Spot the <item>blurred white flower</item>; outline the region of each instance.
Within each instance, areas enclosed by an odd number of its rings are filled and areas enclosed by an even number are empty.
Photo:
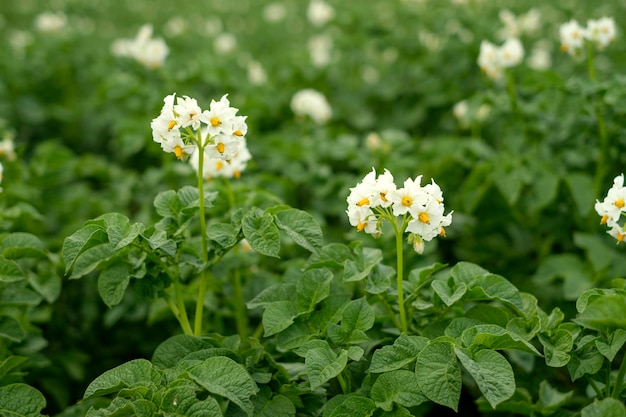
[[[529,56],[527,60],[527,65],[531,68],[541,71],[550,68],[552,65],[552,61],[550,43],[543,41],[539,41],[533,45]]]
[[[33,43],[34,39],[32,33],[27,31],[17,30],[10,33],[9,38],[9,44],[14,51],[20,56],[24,54],[25,49]]]
[[[614,41],[616,34],[616,27],[613,19],[608,17],[604,17],[597,20],[588,20],[587,27],[585,33],[587,39],[594,43],[599,50],[601,50]]]
[[[215,36],[222,32],[223,25],[221,20],[217,17],[211,17],[206,20],[205,27],[206,34],[210,36]]]
[[[227,54],[231,52],[236,48],[237,44],[236,37],[232,34],[227,32],[223,32],[218,35],[214,40],[213,44],[215,51],[221,54]]]
[[[335,14],[335,10],[328,4],[322,0],[311,0],[308,7],[307,12],[307,17],[310,22],[315,26],[319,27],[325,25],[329,21],[333,19]]]
[[[327,66],[330,62],[331,58],[331,54],[333,43],[331,36],[324,34],[311,37],[308,42],[308,48],[311,61],[314,66],[319,68]]]
[[[515,66],[522,62],[524,55],[524,50],[522,45],[518,38],[510,38],[501,46],[500,51],[500,62],[503,67],[507,68]]]
[[[52,13],[54,12],[43,12],[36,17],[35,22],[35,27],[38,31],[46,33],[53,32],[57,32],[63,30],[67,25],[67,19],[66,15],[62,12]]]
[[[152,38],[153,27],[149,24],[145,24],[139,30],[134,39],[118,39],[113,42],[111,46],[111,51],[115,56],[129,57],[134,59],[149,69],[155,69],[161,67],[169,53],[169,49],[162,38]]]
[[[315,122],[318,124],[324,124],[332,117],[332,111],[330,106],[324,95],[318,91],[309,88],[298,91],[292,98],[291,103],[291,108],[294,113],[299,116],[308,116]]]
[[[361,68],[361,77],[365,83],[369,84],[373,84],[377,83],[380,79],[380,75],[378,70],[375,67],[371,66],[365,66]]]
[[[579,25],[577,21],[571,19],[570,21],[560,26],[559,31],[561,46],[561,50],[573,56],[577,55],[581,52],[586,34],[585,29]]]
[[[509,38],[502,46],[498,47],[488,41],[481,41],[480,50],[478,60],[478,64],[482,71],[486,73],[491,78],[497,80],[501,79],[504,68],[507,68],[515,66],[522,62],[524,55],[524,49],[518,38]]]
[[[180,35],[184,33],[187,29],[187,24],[185,19],[179,16],[173,16],[165,23],[164,30],[167,36],[171,37],[175,37]]]
[[[626,213],[626,187],[624,187],[624,174],[614,177],[613,185],[609,190],[606,196],[602,202],[596,200],[594,208],[601,217],[600,224],[605,224],[610,228],[607,232],[616,239],[618,243],[624,241],[626,237],[626,233],[624,230],[624,226],[619,224],[622,213]]]
[[[418,38],[421,44],[425,47],[432,52],[440,50],[443,43],[443,39],[435,34],[429,31],[425,30],[420,30],[418,34]]]
[[[524,35],[529,35],[537,32],[541,24],[541,13],[536,9],[531,9],[527,12],[517,17],[509,9],[504,9],[499,12],[499,18],[504,26],[498,33],[498,35],[501,39],[506,40],[512,38],[518,38]]]
[[[283,3],[275,2],[266,5],[263,10],[263,18],[268,22],[272,23],[279,22],[285,19],[287,15],[287,8]]]
[[[265,70],[262,65],[258,61],[250,60],[247,64],[247,74],[249,82],[254,85],[264,85],[267,81],[267,74]]]
[[[203,165],[203,177],[207,180],[218,177],[231,178],[239,178],[241,174],[246,168],[248,162],[252,157],[247,147],[246,139],[242,138],[238,143],[237,150],[231,158],[226,160],[222,158],[213,158],[211,154],[205,150]],[[199,160],[199,150],[196,148],[189,161],[197,173]]]
[[[12,161],[16,159],[16,156],[14,143],[13,134],[9,132],[5,132],[2,141],[0,141],[0,155],[6,158],[7,160]]]

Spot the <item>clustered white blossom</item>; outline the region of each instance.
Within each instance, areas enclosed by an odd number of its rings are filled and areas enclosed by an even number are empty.
[[[363,231],[376,237],[382,233],[382,223],[385,218],[396,221],[397,216],[401,216],[402,222],[402,230],[409,233],[408,241],[417,253],[422,253],[424,248],[424,241],[429,241],[438,235],[445,236],[445,228],[451,224],[452,212],[444,215],[443,193],[433,179],[430,184],[421,185],[421,175],[413,179],[409,178],[405,181],[402,188],[397,188],[392,175],[387,169],[377,177],[374,167],[356,186],[350,189],[350,193],[347,198],[348,208],[346,212],[351,225],[356,227],[358,231]]]
[[[67,19],[66,15],[62,12],[43,12],[36,17],[35,22],[35,27],[39,32],[48,33],[54,32],[58,32],[64,29],[67,25]]]
[[[626,232],[623,225],[618,224],[622,213],[626,213],[626,187],[624,187],[624,175],[622,174],[614,178],[613,186],[609,189],[607,195],[601,203],[597,199],[594,207],[596,211],[601,217],[601,224],[605,224],[610,228],[607,232],[616,239],[618,243],[623,241],[626,237]]]
[[[507,9],[504,9],[499,12],[499,18],[504,26],[498,33],[499,37],[504,40],[512,38],[518,38],[523,35],[528,34],[532,34],[538,31],[541,25],[541,13],[536,9],[531,9],[527,12],[518,16],[517,16]]]
[[[208,110],[202,110],[195,99],[187,96],[176,97],[175,93],[165,97],[163,106],[160,115],[151,122],[153,137],[154,141],[160,144],[164,152],[173,153],[178,159],[187,160],[189,156],[195,154],[192,163],[198,170],[199,147],[204,154],[203,173],[205,177],[224,176],[237,176],[245,167],[246,162],[250,159],[245,140],[247,132],[246,116],[237,116],[238,109],[231,106],[226,94],[218,101],[212,100]]]
[[[298,91],[292,98],[290,105],[293,112],[299,116],[308,116],[315,122],[318,124],[324,124],[332,117],[332,110],[324,95],[318,91],[309,88]]]
[[[170,50],[162,38],[152,38],[153,29],[151,25],[147,24],[142,26],[134,39],[119,39],[114,42],[112,46],[112,53],[117,56],[129,57],[134,59],[146,67],[151,69],[155,69],[162,66]]]
[[[561,25],[559,29],[559,33],[561,44],[561,49],[569,54],[573,56],[579,56],[582,52],[585,39],[594,44],[598,50],[603,50],[606,46],[614,41],[616,34],[616,27],[613,19],[608,17],[604,17],[596,20],[588,20],[586,27],[582,27],[575,19]]]
[[[319,27],[324,25],[328,22],[334,18],[335,12],[334,8],[327,3],[322,0],[312,0],[309,4],[307,11],[307,17],[310,22],[315,26]]]
[[[501,79],[505,68],[513,67],[521,63],[524,57],[524,49],[519,39],[515,38],[510,38],[499,47],[488,41],[481,41],[480,50],[478,60],[478,64],[482,71],[486,73],[491,78],[495,80]]]

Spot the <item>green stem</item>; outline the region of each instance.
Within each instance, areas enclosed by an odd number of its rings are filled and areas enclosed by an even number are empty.
[[[596,197],[600,197],[603,189],[603,185],[606,168],[608,162],[609,144],[608,136],[603,114],[603,106],[601,97],[597,94],[593,98],[593,102],[597,125],[599,140],[599,151],[594,182],[594,190]],[[596,83],[597,79],[594,63],[594,54],[593,45],[591,42],[587,42],[587,56],[588,74],[591,81]]]
[[[512,112],[516,115],[519,111],[518,102],[518,96],[514,78],[511,73],[507,70],[505,73],[507,85],[506,86],[508,95],[510,99]]]
[[[378,294],[378,296],[383,304],[392,321],[396,327],[396,328],[400,329],[401,328],[401,324],[398,320],[393,310],[385,298],[380,294]]]
[[[337,379],[341,387],[342,391],[344,394],[348,394],[349,393],[349,389],[348,384],[343,376],[343,373],[339,373],[337,376]]]
[[[403,244],[404,218],[403,221],[403,227],[399,228],[396,219],[393,217],[391,222],[394,228],[396,237],[397,271],[397,284],[398,302],[400,318],[401,332],[408,333],[407,321],[404,303],[403,286]]]
[[[201,130],[198,128],[197,137],[197,142],[199,155],[198,158],[198,172],[197,176],[199,199],[199,206],[200,228],[202,246],[201,251],[203,266],[201,273],[195,312],[194,335],[198,336],[202,334],[203,311],[205,298],[208,284],[208,278],[206,273],[206,269],[208,261],[208,245],[206,233],[206,225],[204,199],[204,181],[203,174],[204,152],[204,144],[202,143]]]
[[[590,377],[588,379],[590,385],[595,392],[598,398],[602,398],[603,396],[602,392],[594,380]]]
[[[626,376],[626,351],[625,353],[621,363],[618,373],[616,383],[613,392],[612,397],[618,399],[620,398],[620,396],[623,386],[624,379]]]

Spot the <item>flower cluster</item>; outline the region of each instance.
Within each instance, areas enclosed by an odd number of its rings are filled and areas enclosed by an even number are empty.
[[[160,144],[165,152],[174,153],[178,159],[187,160],[189,156],[195,153],[199,154],[198,149],[201,149],[205,158],[216,166],[217,161],[223,161],[224,166],[228,164],[235,164],[236,158],[248,159],[245,147],[245,136],[247,132],[246,116],[237,116],[238,109],[231,106],[226,94],[218,101],[212,100],[208,110],[202,110],[196,100],[187,96],[176,97],[175,93],[166,97],[160,115],[151,122],[153,137],[154,141]],[[241,165],[235,165],[234,170],[242,170]]]
[[[203,177],[207,180],[218,177],[229,178],[239,178],[243,170],[247,167],[247,163],[252,157],[247,147],[247,142],[245,138],[241,138],[237,152],[231,158],[227,160],[211,157],[210,153],[205,149],[203,164]],[[199,152],[194,152],[189,161],[196,171],[199,169]]]
[[[414,180],[410,178],[405,181],[402,188],[397,188],[392,175],[388,170],[377,176],[374,168],[356,186],[350,189],[350,194],[347,198],[348,207],[347,212],[350,224],[360,230],[377,237],[382,233],[382,223],[384,219],[390,220],[394,226],[398,226],[397,217],[401,215],[401,223],[398,230],[402,233],[409,232],[408,242],[412,244],[416,252],[422,253],[424,246],[424,241],[429,241],[438,235],[445,236],[445,227],[451,225],[452,212],[444,215],[443,193],[433,179],[430,184],[421,185],[421,175]]]
[[[594,44],[598,50],[602,50],[609,44],[614,41],[616,33],[616,27],[613,19],[608,17],[604,17],[597,20],[588,20],[586,27],[582,27],[576,20],[572,20],[560,26],[559,32],[561,44],[561,49],[573,56],[580,56],[583,47],[585,39]]]
[[[129,57],[134,59],[146,67],[151,69],[155,69],[162,66],[169,52],[169,50],[165,42],[162,38],[152,38],[152,34],[153,30],[151,25],[147,24],[141,27],[137,35],[134,39],[119,39],[114,42],[112,46],[112,53],[118,56]]]
[[[601,224],[605,224],[610,228],[607,232],[616,239],[618,243],[624,241],[626,237],[626,232],[624,226],[620,226],[619,221],[622,213],[626,213],[626,187],[624,187],[624,175],[622,174],[614,178],[613,186],[609,190],[606,196],[602,202],[597,200],[594,207],[596,211],[601,217]]]
[[[522,62],[524,55],[524,49],[518,38],[509,38],[503,45],[499,47],[487,41],[481,41],[480,50],[478,60],[478,64],[482,71],[486,73],[491,78],[496,80],[501,79],[504,69],[515,66]]]

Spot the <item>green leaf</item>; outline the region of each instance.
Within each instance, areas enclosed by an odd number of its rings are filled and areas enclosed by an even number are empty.
[[[375,402],[376,406],[386,411],[392,411],[394,403],[407,407],[413,407],[429,400],[422,394],[419,388],[417,377],[415,373],[407,370],[393,370],[395,371],[385,372],[378,377],[371,389],[370,395],[371,399]]]
[[[380,294],[388,290],[391,286],[392,278],[394,278],[396,274],[395,268],[382,264],[377,264],[371,274],[369,275],[366,283],[365,290],[366,291],[371,294]]]
[[[608,344],[600,340],[596,340],[596,346],[599,352],[607,358],[611,363],[616,355],[620,350],[626,341],[626,330],[620,329],[616,329],[613,333],[609,335]]]
[[[563,297],[567,300],[576,300],[582,293],[593,285],[592,280],[587,267],[578,256],[570,253],[568,254],[553,254],[548,256],[540,265],[532,279],[538,285],[543,285],[552,282],[558,278],[563,278]]]
[[[315,309],[315,305],[327,297],[330,292],[330,285],[333,278],[332,272],[327,269],[314,269],[306,271],[298,280],[296,284],[296,309],[299,313],[306,312],[310,312]]]
[[[32,288],[34,289],[49,303],[56,301],[60,294],[62,289],[62,278],[58,274],[50,273],[38,273],[36,274],[32,273],[28,275],[28,281]]]
[[[286,329],[280,332],[277,336],[277,347],[282,350],[286,351],[289,350],[293,350],[305,344],[312,336],[309,328],[304,321],[296,319],[296,321]]]
[[[278,257],[280,247],[279,232],[277,227],[274,223],[272,215],[266,213],[259,217],[249,214],[245,215],[242,221],[242,226],[243,234],[254,251],[265,256]]]
[[[296,407],[290,399],[283,395],[275,395],[271,400],[263,404],[261,409],[255,408],[255,417],[295,417],[296,413]]]
[[[86,224],[80,229],[65,239],[62,248],[62,256],[66,267],[65,271],[66,275],[72,268],[78,257],[84,252],[90,248],[108,242],[108,237],[102,226],[93,223]]]
[[[26,275],[18,263],[12,260],[7,259],[3,256],[0,256],[0,282],[15,282],[20,281],[26,279]]]
[[[626,407],[623,402],[613,398],[606,398],[599,401],[597,399],[591,404],[585,407],[581,411],[581,417],[626,417]]]
[[[93,271],[104,262],[114,256],[116,252],[112,245],[107,242],[94,246],[93,246],[81,253],[81,254],[73,265],[73,269],[69,279],[75,279],[79,278]]]
[[[342,311],[341,326],[332,325],[328,325],[328,337],[336,343],[350,342],[355,343],[360,343],[369,340],[364,332],[368,330],[373,326],[375,319],[374,311],[367,301],[365,297],[359,299],[350,301]]]
[[[158,214],[163,217],[170,217],[174,219],[177,219],[181,209],[182,205],[176,193],[176,191],[172,190],[166,190],[158,193],[154,200],[154,206]]]
[[[420,352],[428,343],[428,339],[421,336],[409,336],[403,333],[394,341],[393,345],[384,346],[380,349],[374,351],[368,372],[373,373],[377,373],[386,372],[402,368],[416,359]]]
[[[157,230],[148,238],[148,243],[151,249],[155,250],[153,251],[162,250],[166,254],[173,257],[176,253],[176,244],[173,240],[168,238],[167,233],[163,230]]]
[[[434,340],[430,343],[422,350],[418,356],[415,369],[419,387],[423,394],[432,401],[458,411],[458,404],[460,397],[461,387],[462,383],[461,378],[461,373],[454,350],[454,345],[450,342]]]
[[[581,218],[585,218],[593,207],[594,202],[595,200],[593,180],[591,176],[585,173],[572,173],[567,176],[565,180],[577,208]]]
[[[12,370],[17,367],[21,364],[28,360],[28,358],[23,356],[16,356],[12,355],[4,359],[0,364],[0,378],[7,374]]]
[[[606,332],[617,329],[626,329],[626,295],[622,294],[611,294],[600,296],[589,303],[583,312],[580,313],[574,321],[584,327],[595,330]]]
[[[229,358],[219,356],[210,358],[188,370],[188,374],[191,379],[210,392],[228,399],[241,408],[248,416],[252,416],[253,412],[253,405],[250,397],[256,394],[258,388],[255,382],[242,365]]]
[[[495,409],[498,404],[508,399],[514,394],[516,386],[513,371],[510,364],[502,355],[495,351],[487,349],[481,350],[472,355],[471,351],[464,349],[456,348],[455,351],[458,358],[465,368],[475,381],[481,392],[493,408]]]
[[[299,245],[313,253],[318,253],[323,244],[323,236],[322,231],[319,225],[315,220],[312,215],[304,211],[292,208],[280,211],[275,214],[276,220],[276,224],[281,230],[285,231],[290,238]]]
[[[490,273],[483,268],[475,264],[468,262],[460,262],[450,269],[450,274],[457,282],[461,282],[467,284],[475,280],[476,277],[487,275]]]
[[[98,278],[98,291],[102,299],[107,306],[111,307],[120,303],[129,284],[130,280],[130,266],[124,262],[119,262],[101,272]]]
[[[11,417],[30,417],[41,416],[42,409],[46,407],[46,401],[44,396],[36,389],[28,385],[21,383],[16,383],[0,387],[0,415]]]
[[[162,369],[171,368],[175,367],[177,363],[189,353],[210,347],[212,345],[207,341],[199,337],[181,334],[170,337],[159,345],[154,351],[152,359],[152,363],[156,366]]]
[[[544,353],[547,365],[551,367],[563,367],[568,363],[571,357],[570,355],[573,345],[573,337],[571,333],[563,329],[558,329],[549,336],[542,334],[539,335],[539,340],[544,348]]]
[[[2,256],[8,259],[21,259],[26,258],[47,259],[48,255],[45,249],[43,242],[37,237],[29,233],[15,232],[5,236],[2,240],[2,244],[3,248],[2,252]]]
[[[481,324],[469,328],[462,333],[461,340],[464,346],[469,348],[478,347],[487,348],[496,350],[507,349],[519,350],[539,356],[542,356],[531,343],[525,340],[520,336],[513,333],[499,326],[490,324]]]
[[[296,290],[296,284],[286,283],[284,284],[275,284],[268,287],[255,296],[252,300],[247,303],[247,308],[252,309],[260,307],[264,307],[278,301],[290,301],[295,298]]]
[[[262,321],[264,329],[264,336],[268,337],[281,331],[289,327],[293,322],[297,314],[297,312],[291,301],[278,301],[266,306],[262,317]]]
[[[586,336],[579,340],[577,349],[571,354],[571,358],[567,365],[567,369],[573,382],[576,380],[587,374],[592,375],[596,374],[602,367],[605,361],[604,357],[597,349],[595,345],[596,337],[592,336]]]
[[[369,417],[373,415],[376,410],[376,405],[371,399],[355,394],[353,394],[336,396],[330,399],[324,408],[323,417]]]
[[[207,226],[207,235],[209,239],[214,241],[219,244],[223,248],[229,248],[233,246],[237,243],[237,239],[240,229],[231,224],[227,223],[212,223]]]
[[[573,395],[575,391],[570,391],[566,393],[562,393],[552,387],[549,382],[544,380],[539,384],[539,403],[544,415],[548,415],[564,406]]]
[[[105,372],[89,384],[82,399],[86,399],[95,396],[103,396],[137,384],[147,386],[158,382],[160,378],[159,373],[154,370],[152,364],[148,361],[144,359],[136,359],[125,363],[109,370]]]
[[[524,309],[524,305],[523,300],[519,293],[519,290],[505,278],[501,276],[492,274],[476,277],[468,286],[468,299],[485,299],[502,301],[516,308],[523,313]]]
[[[467,290],[466,284],[462,282],[457,283],[451,278],[446,281],[442,280],[434,280],[431,284],[432,288],[446,305],[446,306],[450,306],[463,297]]]
[[[309,378],[311,389],[315,389],[338,375],[343,371],[347,364],[348,355],[346,350],[341,350],[339,354],[335,353],[327,344],[324,346],[311,349],[307,351],[305,359],[305,366]]]
[[[5,338],[15,342],[21,342],[26,336],[26,331],[18,321],[14,318],[9,316],[0,316],[0,338]]]
[[[356,261],[347,259],[344,264],[344,272],[343,281],[348,282],[359,281],[365,279],[377,265],[381,263],[383,259],[383,255],[381,249],[371,248],[360,248],[360,247],[355,250],[357,257]]]

